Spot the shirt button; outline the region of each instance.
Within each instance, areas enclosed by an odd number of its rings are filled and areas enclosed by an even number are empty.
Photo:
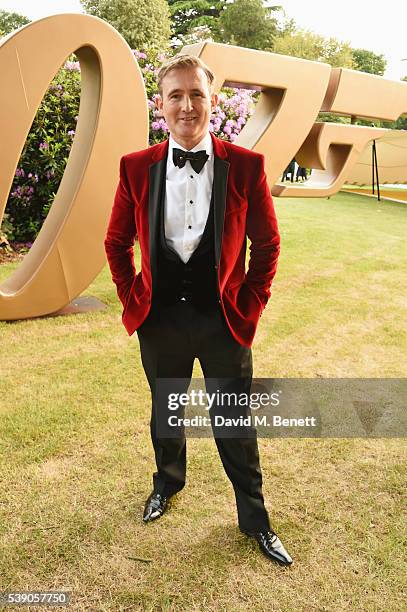
[[[191,199],[189,203],[192,204],[193,204],[193,201]]]
[[[190,178],[193,179],[194,178],[193,175],[190,175]]]
[[[193,227],[190,225],[189,224],[188,229],[191,229]]]

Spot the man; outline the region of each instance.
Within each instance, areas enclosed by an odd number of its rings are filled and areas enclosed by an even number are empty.
[[[152,394],[151,434],[157,468],[153,476],[153,491],[146,501],[143,518],[145,524],[160,517],[168,508],[168,500],[185,486],[186,470],[186,442],[184,436],[164,436],[161,428],[166,408],[160,398],[160,383],[163,379],[173,381],[172,391],[183,392],[189,387],[195,356],[200,360],[207,389],[249,393],[252,377],[252,361],[251,346],[259,318],[269,298],[279,252],[279,236],[275,214],[264,170],[264,156],[215,138],[209,131],[210,116],[217,103],[217,96],[212,92],[213,72],[195,56],[179,55],[163,65],[158,72],[159,97],[156,102],[169,127],[170,139],[145,150],[126,155],[121,159],[120,178],[105,241],[106,254],[123,308],[122,320],[130,336],[137,329],[142,361]],[[256,437],[224,437],[215,435],[215,441],[225,470],[234,488],[240,530],[256,539],[265,556],[287,566],[293,561],[271,528],[262,493],[262,478]],[[134,267],[133,246],[136,234],[139,240],[141,255],[141,270],[137,275]],[[251,240],[251,254],[247,274],[245,270],[246,236]],[[217,405],[211,413],[212,422],[214,413],[227,410]],[[232,405],[232,413],[236,415],[241,408]]]
[[[303,182],[307,180],[307,171],[305,167],[298,166],[296,176],[296,183],[301,178]]]
[[[295,167],[296,164],[295,159],[292,159],[290,163],[284,171],[282,179],[283,181],[288,180],[288,176],[290,173],[290,179],[292,183],[294,181]]]

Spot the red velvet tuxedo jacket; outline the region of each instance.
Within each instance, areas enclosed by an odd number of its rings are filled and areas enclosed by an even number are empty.
[[[259,318],[270,296],[270,287],[276,270],[280,247],[280,240],[275,213],[264,170],[264,156],[236,145],[220,140],[211,134],[214,152],[214,208],[215,264],[218,280],[218,297],[231,333],[240,344],[251,347]],[[118,295],[123,305],[122,321],[129,335],[133,334],[146,318],[150,309],[157,277],[157,247],[158,213],[161,185],[165,185],[166,164],[168,148],[168,140],[149,148],[123,156],[120,163],[120,178],[104,243],[113,281],[116,285]],[[141,252],[141,269],[137,274],[134,265],[133,246],[137,235]],[[247,237],[251,240],[249,265],[246,273],[245,267],[246,243]]]

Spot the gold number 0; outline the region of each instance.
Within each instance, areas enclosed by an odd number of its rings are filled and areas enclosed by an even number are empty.
[[[75,51],[81,64],[81,101],[76,133],[66,168],[56,197],[36,241],[18,268],[0,287],[0,319],[9,320],[39,316],[57,311],[86,289],[106,263],[103,241],[118,178],[119,159],[124,153],[146,147],[148,143],[148,109],[143,79],[137,63],[124,39],[107,23],[90,16],[68,14],[49,17],[32,23],[3,39],[0,44],[0,74],[1,82],[0,105],[0,223],[2,218],[18,161],[30,127],[49,83],[69,54]]]

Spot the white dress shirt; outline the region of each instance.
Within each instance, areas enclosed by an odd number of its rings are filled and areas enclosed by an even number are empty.
[[[166,171],[166,190],[164,208],[164,226],[166,240],[170,248],[177,252],[184,263],[188,261],[199,243],[204,231],[209,212],[212,191],[214,166],[214,158],[212,140],[209,132],[191,151],[205,150],[209,157],[199,174],[195,172],[188,160],[182,169],[173,164],[173,148],[183,149],[170,135]]]

